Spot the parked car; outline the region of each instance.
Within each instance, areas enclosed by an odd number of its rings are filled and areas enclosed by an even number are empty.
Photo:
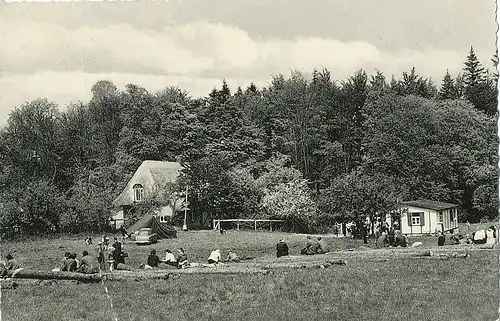
[[[152,232],[151,228],[142,228],[135,232],[131,238],[132,241],[135,241],[136,244],[150,244],[157,243],[158,239],[157,234]]]

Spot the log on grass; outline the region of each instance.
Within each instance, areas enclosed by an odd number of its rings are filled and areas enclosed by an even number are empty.
[[[164,271],[156,273],[152,273],[143,271],[116,271],[108,273],[102,275],[103,281],[131,281],[154,280],[164,280],[169,279],[171,273]]]
[[[306,262],[308,261],[300,262],[283,262],[261,263],[256,263],[252,264],[253,267],[258,268],[262,268],[267,270],[271,269],[290,268],[294,269],[301,268],[323,268],[328,267],[334,265],[345,265],[348,261],[341,259],[337,260],[332,260],[314,261]]]
[[[8,271],[6,276],[9,278],[29,279],[48,280],[73,280],[85,282],[100,282],[102,277],[98,274],[85,274],[69,272],[51,271],[44,271],[32,270],[20,269],[22,270]]]
[[[226,267],[214,267],[216,268],[208,267],[203,268],[190,268],[175,270],[170,271],[169,273],[174,275],[179,274],[224,274],[228,275],[233,274],[268,274],[269,272],[268,270],[260,268],[248,268],[230,267],[232,268]]]
[[[434,252],[431,250],[426,250],[422,252],[418,252],[412,253],[412,256],[417,257],[430,257],[434,256]]]
[[[346,265],[347,263],[348,262],[344,259],[329,259],[331,260],[326,260],[327,263],[334,265]]]
[[[159,279],[168,279],[170,273],[156,273],[134,272],[118,273],[120,272],[113,272],[102,274],[87,274],[70,272],[54,271],[27,270],[23,269],[16,272],[14,271],[8,271],[7,277],[14,279],[25,279],[48,280],[71,280],[86,283],[95,283],[103,281],[115,281],[136,280]]]

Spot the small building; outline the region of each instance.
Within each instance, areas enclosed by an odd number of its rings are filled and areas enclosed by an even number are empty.
[[[443,231],[448,231],[458,229],[458,212],[459,206],[455,204],[441,202],[428,200],[418,200],[414,201],[399,202],[398,207],[401,214],[400,227],[402,234],[422,234],[433,233]]]
[[[126,186],[118,197],[112,202],[116,210],[111,219],[117,229],[124,225],[128,212],[133,205],[148,200],[154,200],[160,204],[159,210],[154,214],[161,223],[172,223],[172,219],[176,211],[186,211],[184,198],[174,194],[173,185],[175,183],[184,167],[179,162],[170,162],[145,160],[138,168]]]

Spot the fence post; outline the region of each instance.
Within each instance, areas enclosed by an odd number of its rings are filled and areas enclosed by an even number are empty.
[[[237,230],[241,229],[240,228],[240,222],[238,218],[237,223]]]
[[[269,223],[270,221],[270,230],[272,233],[272,222],[270,219]]]

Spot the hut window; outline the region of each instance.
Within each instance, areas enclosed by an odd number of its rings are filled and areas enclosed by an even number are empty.
[[[140,184],[135,184],[133,187],[133,198],[134,202],[139,202],[143,200],[144,196],[144,190],[142,185]]]
[[[411,223],[414,227],[414,225],[420,226],[421,224],[421,217],[420,213],[412,213],[411,216]]]
[[[438,214],[438,223],[442,223],[443,221],[443,212],[440,211]]]

